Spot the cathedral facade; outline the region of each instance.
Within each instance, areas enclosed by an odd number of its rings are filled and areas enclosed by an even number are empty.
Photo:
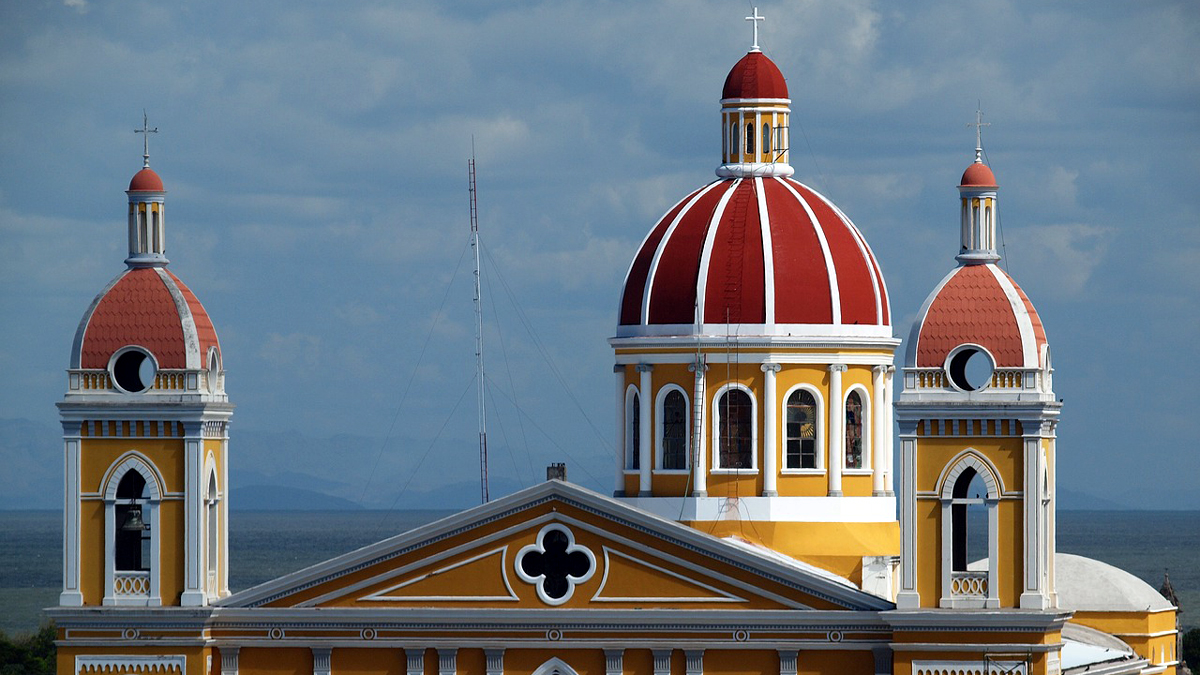
[[[998,182],[978,150],[961,178],[958,250],[947,222],[947,274],[920,308],[901,356],[882,268],[860,231],[832,201],[791,177],[788,88],[783,75],[756,45],[728,73],[720,99],[721,153],[716,180],[684,197],[651,228],[626,272],[614,337],[614,488],[610,496],[555,479],[235,594],[228,587],[229,403],[217,330],[194,293],[166,267],[165,186],[146,158],[128,187],[128,266],[85,311],[73,343],[62,415],[65,467],[63,591],[56,609],[59,674],[251,675],[259,673],[453,675],[947,674],[1175,673],[1175,608],[1142,581],[1103,563],[1055,552],[1056,425],[1060,414],[1046,329],[1028,296],[997,264]]]

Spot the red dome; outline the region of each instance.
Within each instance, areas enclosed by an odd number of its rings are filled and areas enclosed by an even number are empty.
[[[1002,270],[994,264],[960,266],[950,273],[928,298],[915,324],[909,341],[907,363],[919,367],[943,367],[950,352],[962,344],[975,344],[985,348],[991,353],[997,368],[1041,368],[1042,347],[1047,344],[1044,328],[1034,307],[1020,287]]]
[[[789,95],[785,78],[777,66],[761,52],[751,51],[738,61],[729,73],[724,83],[722,99],[788,99]]]
[[[112,355],[125,346],[138,345],[152,353],[161,369],[198,369],[204,367],[206,354],[211,346],[220,349],[215,329],[208,315],[194,294],[172,273],[158,266],[128,269],[115,279],[95,300],[83,318],[76,333],[71,360],[71,368],[100,369],[107,368]]]
[[[877,262],[859,231],[834,205],[813,190],[793,180],[775,177],[719,180],[693,193],[669,211],[647,235],[627,274],[621,303],[618,335],[673,335],[694,333],[696,323],[759,325],[749,333],[789,335],[832,334],[829,329],[812,326],[839,325],[837,333],[891,337],[887,292]]]
[[[965,187],[997,187],[997,183],[993,173],[988,166],[980,162],[973,162],[964,172],[960,182],[960,186]]]
[[[164,191],[163,182],[156,172],[149,168],[142,168],[131,180],[128,191]]]

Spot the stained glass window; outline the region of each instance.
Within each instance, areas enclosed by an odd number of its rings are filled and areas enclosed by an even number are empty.
[[[663,400],[662,421],[663,426],[662,447],[662,469],[687,469],[686,453],[687,449],[687,438],[686,429],[687,413],[685,396],[679,391],[673,389],[667,393]]]
[[[788,398],[786,413],[786,447],[785,468],[794,469],[805,468],[803,469],[816,468],[817,411],[815,398],[809,391],[797,390]]]
[[[863,439],[862,403],[858,392],[851,392],[847,398],[846,405],[845,450],[845,469],[863,469]]]
[[[753,418],[752,404],[749,394],[739,389],[730,389],[721,396],[718,402],[718,444],[719,468],[731,469],[736,468],[752,468],[752,432]]]

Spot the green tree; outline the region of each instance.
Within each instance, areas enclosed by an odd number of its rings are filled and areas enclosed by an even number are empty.
[[[1200,669],[1200,628],[1193,628],[1184,633],[1181,657],[1194,672]]]
[[[56,630],[53,624],[47,624],[33,634],[11,638],[0,631],[0,675],[54,675],[56,668],[56,652],[54,642],[56,635]]]

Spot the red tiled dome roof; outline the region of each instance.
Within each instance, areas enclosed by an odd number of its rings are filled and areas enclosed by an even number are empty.
[[[723,87],[722,99],[789,99],[786,81],[780,70],[772,61],[759,51],[751,51],[738,61],[728,74]]]
[[[127,345],[138,345],[152,353],[161,369],[198,369],[203,367],[205,357],[210,347],[220,348],[215,328],[202,305],[189,288],[172,273],[161,267],[140,267],[125,271],[97,296],[83,318],[76,333],[71,360],[71,368],[106,369],[113,354]]]
[[[156,172],[149,168],[143,168],[135,174],[129,185],[128,191],[164,191],[163,182]]]
[[[980,162],[974,162],[964,171],[960,183],[960,187],[997,187],[997,182],[993,173],[987,165]]]
[[[831,202],[801,183],[784,177],[719,180],[693,193],[670,210],[649,233],[635,257],[625,280],[617,336],[691,334],[696,323],[721,324],[759,325],[761,334],[830,334],[828,328],[812,330],[813,326],[837,325],[841,333],[891,337],[888,296],[878,264],[860,232]]]
[[[994,264],[960,266],[952,271],[938,286],[926,301],[910,335],[906,362],[917,367],[943,367],[950,352],[962,344],[975,344],[983,347],[991,353],[997,368],[1041,368],[1042,347],[1048,343],[1043,325],[1030,300],[1012,278]]]

